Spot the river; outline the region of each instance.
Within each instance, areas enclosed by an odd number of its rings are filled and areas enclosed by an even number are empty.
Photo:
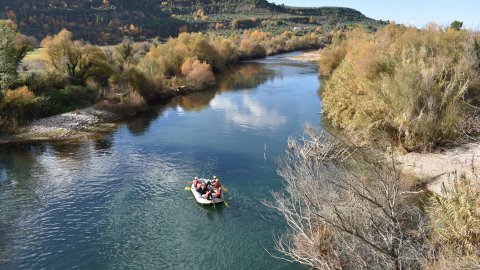
[[[266,251],[274,252],[272,237],[286,230],[285,222],[277,212],[263,205],[262,200],[272,200],[271,192],[282,189],[282,180],[276,173],[275,158],[284,153],[289,136],[300,136],[306,121],[321,129],[319,90],[320,85],[316,65],[287,59],[294,54],[285,54],[237,65],[220,77],[218,88],[177,98],[144,114],[122,122],[115,131],[87,141],[55,143],[19,144],[0,146],[0,269],[303,269],[300,265],[273,258]],[[229,206],[203,207],[196,203],[190,191],[184,189],[192,177],[211,177],[217,175],[230,192],[225,194]]]

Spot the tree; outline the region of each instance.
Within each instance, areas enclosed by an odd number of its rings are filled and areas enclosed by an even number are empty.
[[[118,63],[120,70],[121,71],[122,71],[127,68],[131,65],[134,64],[134,57],[136,52],[131,39],[125,38],[124,39],[120,44],[115,47],[114,54],[114,60]]]
[[[266,204],[278,210],[286,220],[290,230],[275,240],[277,251],[286,256],[286,260],[299,262],[307,266],[318,269],[419,269],[424,259],[425,249],[425,232],[421,229],[425,219],[418,208],[407,204],[408,195],[401,189],[399,173],[393,165],[383,162],[384,158],[377,157],[372,152],[346,145],[337,140],[307,127],[306,133],[301,142],[289,140],[287,153],[279,162],[278,174],[286,181],[285,192],[274,193],[274,202]]]
[[[16,44],[16,39],[18,34],[16,31],[15,25],[6,21],[0,21],[0,90],[4,91],[14,82],[18,79],[18,74],[17,70],[22,60],[25,56],[28,50],[28,46],[21,44]]]
[[[108,63],[108,56],[100,48],[84,43],[80,41],[72,40],[72,33],[65,29],[64,29],[53,37],[49,36],[42,41],[42,45],[45,49],[45,56],[50,70],[62,74],[66,74],[69,80],[74,84],[84,85],[87,78],[90,77],[100,78],[102,84],[106,84],[107,78],[111,75],[112,71],[110,66]]]
[[[455,20],[455,21],[452,22],[450,26],[450,28],[451,28],[458,31],[459,30],[463,27],[463,22]]]

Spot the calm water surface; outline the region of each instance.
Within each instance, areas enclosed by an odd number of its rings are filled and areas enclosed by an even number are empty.
[[[168,104],[134,119],[126,121],[114,132],[86,142],[50,143],[0,146],[0,269],[303,269],[298,265],[272,258],[265,250],[273,251],[272,235],[285,231],[285,223],[277,213],[261,204],[262,200],[271,200],[270,191],[282,189],[282,182],[275,172],[275,158],[283,153],[289,136],[299,136],[306,121],[321,129],[319,114],[321,104],[317,93],[320,86],[315,65],[291,61],[285,58],[292,55],[282,55],[236,66],[222,77],[218,89],[178,98]],[[225,196],[230,206],[204,207],[197,205],[190,192],[183,189],[193,176],[210,177],[216,174],[229,191]]]

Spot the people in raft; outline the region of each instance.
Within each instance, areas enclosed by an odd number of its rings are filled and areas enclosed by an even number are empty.
[[[220,198],[222,195],[221,185],[218,178],[215,176],[213,176],[213,180],[208,179],[210,180],[204,181],[197,178],[196,176],[193,182],[194,187],[196,187],[196,191],[200,193],[204,199],[212,200],[214,198]]]

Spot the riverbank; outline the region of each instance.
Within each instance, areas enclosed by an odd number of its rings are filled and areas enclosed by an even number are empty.
[[[402,155],[397,155],[396,161],[400,163],[402,172],[418,179],[422,183],[424,183],[427,189],[437,194],[442,195],[443,185],[447,191],[452,189],[454,185],[455,179],[463,175],[475,182],[472,184],[480,189],[480,179],[476,176],[480,170],[480,142],[470,143],[449,149],[439,153],[409,153]]]
[[[0,144],[19,142],[30,142],[57,140],[66,140],[85,139],[93,135],[111,131],[116,127],[115,121],[120,120],[122,116],[103,110],[99,110],[92,106],[87,108],[77,110],[37,120],[21,128],[19,133],[14,135],[0,137]]]
[[[314,51],[308,51],[300,55],[291,57],[288,57],[288,59],[306,62],[317,62],[320,56],[321,52],[321,50],[316,50]]]

